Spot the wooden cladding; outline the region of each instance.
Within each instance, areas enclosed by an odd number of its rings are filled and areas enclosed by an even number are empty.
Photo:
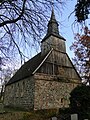
[[[62,66],[55,63],[51,63],[45,62],[41,68],[36,72],[41,73],[42,73],[50,75],[58,75],[62,77],[71,78],[77,78],[78,80],[78,77],[74,69],[71,67]]]

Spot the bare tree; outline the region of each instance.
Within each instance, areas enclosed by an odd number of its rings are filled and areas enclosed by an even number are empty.
[[[47,16],[50,16],[49,13],[51,11],[53,3],[53,0],[0,0],[0,85],[2,82],[2,88],[6,79],[10,78],[13,70],[12,69],[9,73],[8,66],[13,67],[11,66],[10,65],[11,61],[15,62],[14,58],[19,55],[21,59],[21,63],[23,62],[25,57],[27,57],[27,55],[26,51],[30,51],[34,47],[38,48],[39,43],[40,45],[40,40],[43,35],[44,35],[47,25],[48,24],[46,24],[49,17]],[[55,0],[54,7],[55,8],[57,9],[57,4],[58,2],[58,7],[64,3],[60,0]],[[5,73],[4,75],[3,69],[6,69]],[[14,66],[16,65],[13,62]],[[1,76],[2,73],[2,78]]]
[[[0,100],[3,96],[3,94],[5,90],[5,86],[6,84],[15,73],[16,73],[17,69],[16,69],[12,67],[6,67],[8,68],[3,68],[1,72],[0,70]]]
[[[40,44],[40,39],[45,30],[47,20],[48,16],[47,12],[48,13],[51,10],[52,0],[0,0],[0,65],[1,65],[3,60],[11,59],[12,55],[13,52],[14,54],[18,52],[21,58],[22,61],[25,56],[26,58],[25,52],[22,51],[25,51],[27,47],[28,48],[27,46],[31,47],[33,46],[37,46],[37,44]],[[53,2],[55,2],[55,7],[57,3],[62,4],[61,0],[57,0]]]

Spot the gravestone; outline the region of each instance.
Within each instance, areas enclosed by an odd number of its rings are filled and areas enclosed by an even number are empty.
[[[76,114],[71,114],[71,120],[78,120],[78,115]]]
[[[52,117],[51,120],[57,120],[57,117]]]

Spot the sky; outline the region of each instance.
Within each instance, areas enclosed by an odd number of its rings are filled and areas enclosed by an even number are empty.
[[[75,18],[73,17],[75,17],[73,13],[71,16],[70,16],[70,12],[71,14],[75,8],[75,7],[77,0],[62,0],[61,2],[65,1],[65,6],[61,5],[62,6],[59,6],[60,11],[55,11],[58,9],[56,9],[54,4],[54,8],[56,19],[60,24],[59,25],[59,29],[60,35],[64,37],[66,40],[66,44],[67,52],[71,59],[74,55],[72,50],[71,52],[69,48],[72,44],[73,41],[74,43],[74,37],[73,32],[71,28],[73,21],[74,23]],[[36,53],[37,55],[36,49],[35,51],[32,47],[31,50],[32,48],[31,53],[29,49],[29,53],[26,53],[29,58],[33,57]],[[49,13],[48,17],[49,16],[51,16],[51,11],[47,13]],[[37,52],[40,52],[40,48],[39,51]],[[71,17],[69,18],[68,19],[69,16]],[[24,47],[23,49],[25,49]]]
[[[74,56],[74,52],[69,49],[69,48],[72,44],[73,41],[74,43],[74,37],[73,32],[71,28],[72,25],[75,19],[75,17],[73,13],[71,16],[70,16],[70,12],[71,14],[75,8],[75,7],[77,0],[65,0],[67,1],[65,6],[62,8],[62,5],[60,9],[61,9],[60,12],[58,12],[55,10],[54,9],[55,13],[55,15],[57,22],[58,20],[60,24],[59,25],[59,29],[60,35],[62,35],[66,40],[66,49],[68,54],[71,60]],[[32,57],[36,54],[38,53],[34,51],[31,53],[31,57]],[[68,19],[69,16],[71,17],[69,18]],[[51,17],[51,12],[50,15]]]
[[[69,15],[72,13],[75,8],[75,6],[77,2],[77,0],[66,0],[65,3],[64,7],[62,4],[59,9],[60,10],[56,9],[55,5],[54,4],[54,9],[56,20],[58,21],[59,25],[59,31],[60,35],[64,37],[66,40],[66,49],[68,54],[71,60],[74,56],[74,51],[71,51],[69,47],[73,44],[71,43],[74,42],[74,37],[73,32],[71,28],[72,25],[75,19],[75,17],[73,13],[71,16]],[[26,54],[28,54],[25,56],[29,56],[29,58],[33,57],[34,56],[39,52],[40,52],[40,48],[37,52],[36,49],[32,46],[33,47],[29,49],[28,50]],[[21,64],[15,61],[14,63],[13,62],[15,68],[13,69],[18,69],[21,65]],[[49,11],[48,14],[50,15],[47,15],[51,17],[51,12],[53,11]],[[26,57],[25,61],[29,60],[27,58]],[[47,34],[45,32],[45,35],[43,37]],[[12,68],[12,64],[11,62],[11,66]],[[49,22],[50,17],[48,20]],[[68,18],[69,16],[71,17],[69,18]],[[14,64],[16,63],[17,63],[19,64]],[[10,68],[10,63],[9,66]],[[23,49],[25,49],[24,47]],[[31,51],[29,50],[31,49]],[[20,61],[19,59],[18,61]],[[47,23],[48,25],[48,22]]]
[[[57,22],[58,20],[59,26],[59,31],[60,35],[64,37],[66,40],[66,50],[71,60],[74,56],[74,51],[72,51],[71,52],[70,47],[74,41],[74,36],[72,28],[72,25],[75,20],[75,17],[74,12],[72,15],[71,13],[74,11],[76,3],[77,3],[77,0],[66,0],[68,1],[64,3],[66,4],[62,7],[61,5],[60,9],[59,7],[60,11],[55,11],[57,10],[54,5],[54,9],[55,15]],[[34,49],[32,53],[31,52],[31,57],[32,57],[36,54],[38,53],[36,51],[35,53]],[[49,15],[51,16],[51,11]],[[39,52],[41,50],[37,51]],[[69,15],[71,14],[71,16]]]
[[[75,26],[75,28],[73,27],[74,28],[72,31],[72,25],[75,20],[75,14],[71,12],[73,12],[74,11],[76,3],[77,3],[77,0],[65,0],[66,5],[62,7],[61,5],[60,9],[60,13],[59,11],[57,12],[55,8],[54,8],[56,20],[59,22],[59,31],[60,35],[64,37],[66,40],[66,50],[71,60],[72,60],[72,59],[74,56],[74,51],[72,51],[71,52],[70,47],[75,40],[74,41],[74,37],[73,30],[76,31],[77,31],[76,28]],[[32,54],[30,51],[30,58],[34,56],[36,53],[37,55],[37,52],[34,50],[32,50]],[[51,10],[49,15],[51,16]],[[21,67],[19,66],[21,65],[17,65],[16,66],[17,69],[17,66]],[[63,1],[64,1],[64,0],[61,0]],[[71,13],[71,17],[70,15]],[[40,51],[39,49],[38,53],[39,51]]]
[[[66,2],[66,4],[62,12],[61,19],[60,20],[62,25],[59,25],[59,29],[60,33],[66,40],[66,49],[68,54],[70,58],[73,58],[74,56],[74,51],[72,51],[71,52],[70,47],[74,41],[74,36],[72,28],[72,25],[75,20],[74,12],[73,14],[72,12],[74,11],[76,3],[77,3],[77,0],[68,0],[68,2]],[[58,16],[57,19],[59,19]],[[71,13],[71,17],[70,15]]]

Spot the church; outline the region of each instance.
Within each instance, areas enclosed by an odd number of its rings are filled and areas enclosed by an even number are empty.
[[[58,23],[56,20],[54,12],[54,10],[52,10],[51,17],[48,23],[47,33],[41,42],[41,52],[39,53],[24,64],[21,67],[16,73],[9,81],[6,85],[5,87],[4,104],[5,106],[16,107],[22,108],[30,110],[31,109],[35,110],[46,109],[69,107],[69,103],[70,103],[69,99],[71,91],[78,85],[81,84],[81,79],[79,75],[71,61],[67,53],[66,54],[65,38],[64,38],[59,34]]]

